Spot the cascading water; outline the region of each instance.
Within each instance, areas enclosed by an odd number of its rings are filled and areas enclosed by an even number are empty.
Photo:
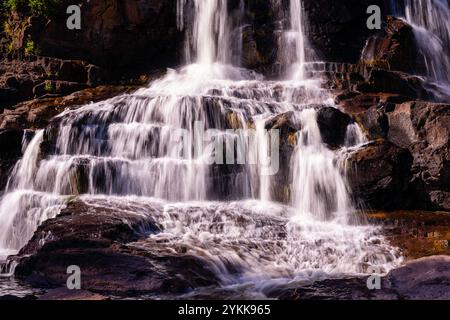
[[[136,92],[68,111],[57,117],[47,130],[38,132],[28,146],[23,158],[16,166],[0,205],[0,249],[8,254],[16,252],[28,241],[39,224],[56,215],[70,198],[79,195],[88,205],[101,201],[105,206],[117,207],[123,202],[140,204],[154,202],[163,209],[153,217],[164,228],[164,232],[129,245],[145,248],[164,243],[174,251],[181,243],[188,253],[204,258],[225,284],[275,279],[305,279],[363,274],[370,265],[385,273],[400,262],[395,251],[374,227],[354,225],[350,222],[354,213],[343,168],[339,165],[341,153],[330,150],[323,142],[317,122],[318,106],[331,107],[326,91],[318,88],[310,91],[303,72],[293,81],[265,81],[254,72],[229,65],[228,45],[231,25],[227,15],[227,0],[178,0],[179,28],[188,28],[186,42],[187,60],[193,63],[177,71],[172,70],[163,78]],[[271,148],[270,135],[265,130],[270,119],[286,113],[292,114],[292,122],[301,129],[297,136],[298,144],[291,161],[292,202],[287,206],[271,202],[273,179],[261,168]],[[247,157],[257,159],[256,165],[247,163],[236,165],[231,169],[203,161],[214,156],[198,133],[207,129],[214,130],[216,137],[243,138]],[[304,34],[301,27],[303,23],[301,1],[291,0],[292,23],[299,39],[297,60],[292,69],[303,69]],[[363,139],[353,123],[349,128],[347,148],[361,143]],[[255,131],[230,132],[226,129],[256,127]],[[187,133],[179,144],[181,132]]]
[[[306,39],[304,29],[305,28],[304,21],[304,15],[305,15],[302,3],[302,0],[292,0],[290,3],[290,18],[291,28],[287,34],[288,38],[288,42],[291,49],[287,51],[291,57],[295,59],[291,68],[291,77],[295,80],[305,80],[306,78],[305,70],[306,54]],[[291,51],[293,51],[293,56]]]
[[[424,59],[428,77],[433,81],[441,85],[446,92],[450,93],[450,7],[447,0],[404,0],[402,1],[393,1],[392,4],[394,14],[403,17],[414,29],[416,40]]]

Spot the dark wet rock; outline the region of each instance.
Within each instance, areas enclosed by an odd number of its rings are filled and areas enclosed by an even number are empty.
[[[57,218],[46,221],[37,231],[32,239],[15,258],[18,262],[15,275],[29,284],[42,288],[56,288],[65,286],[67,279],[67,268],[73,264],[81,268],[81,281],[83,290],[104,295],[127,296],[150,294],[183,293],[197,287],[217,284],[217,280],[201,258],[182,253],[175,254],[168,251],[165,255],[158,251],[158,243],[149,248],[143,248],[132,243],[152,233],[159,232],[160,228],[152,219],[151,215],[162,210],[158,205],[147,204],[144,209],[134,207],[130,204],[112,208],[107,205],[107,200],[100,200],[91,205],[81,200],[75,200],[70,202]]]
[[[37,300],[37,297],[33,295],[28,295],[24,297],[17,296],[13,295],[3,295],[5,296],[0,296],[0,301],[30,301]]]
[[[397,105],[393,111],[387,113],[389,121],[389,128],[388,139],[398,146],[409,150],[413,157],[411,182],[414,186],[418,197],[417,201],[422,203],[422,207],[427,207],[431,209],[438,209],[450,210],[448,197],[450,190],[450,143],[450,105],[446,104],[441,104],[421,102],[412,102]]]
[[[406,72],[413,74],[419,73],[423,73],[424,69],[424,62],[419,53],[420,50],[417,48],[416,41],[413,29],[405,20],[399,19],[392,17],[388,17],[386,23],[384,30],[380,34],[370,37],[367,42],[362,54],[361,61],[364,64],[375,67]]]
[[[351,118],[346,114],[335,108],[325,107],[327,108],[321,108],[318,112],[318,117],[317,119],[319,128],[321,132],[323,141],[327,144],[333,147],[338,147],[344,145],[347,129],[348,126],[351,122]]]
[[[15,32],[9,32],[4,36],[8,43],[12,43],[15,50],[23,51],[28,39],[32,39],[42,55],[72,60],[81,60],[88,61],[104,68],[108,75],[119,78],[123,75],[132,74],[143,70],[177,65],[182,59],[182,46],[184,35],[177,27],[177,1],[157,0],[149,1],[131,0],[124,3],[118,0],[95,0],[79,2],[84,13],[82,29],[75,32],[66,28],[66,7],[72,3],[68,0],[64,0],[46,17],[30,16],[29,9],[20,9],[9,14],[8,23]],[[307,30],[312,46],[320,52],[321,60],[356,63],[367,38],[377,33],[366,28],[367,15],[366,10],[368,6],[376,4],[384,8],[385,0],[349,0],[344,2],[305,0],[304,5],[310,27]],[[242,66],[261,69],[279,63],[280,50],[282,31],[289,29],[289,2],[282,0],[261,1],[257,0],[244,1],[243,17],[241,15],[240,1],[228,1],[231,20],[240,20],[243,29]],[[80,82],[73,79],[69,81]]]
[[[293,284],[287,286],[275,288],[271,288],[266,294],[269,298],[274,298],[282,300],[394,300],[399,299],[399,295],[394,290],[383,288],[383,290],[370,290],[367,285],[367,278],[350,278],[346,279],[331,279],[315,282],[311,284],[301,286]]]
[[[12,129],[13,130],[0,130],[0,148],[2,159],[16,159],[22,155],[22,143],[24,135],[24,131],[20,130],[16,130]]]
[[[17,89],[12,88],[8,87],[0,87],[0,101],[2,101],[2,105],[0,107],[0,112],[2,112],[6,106],[14,104],[16,102],[16,98],[18,94],[18,93]]]
[[[284,22],[283,11],[280,1],[276,0],[264,1],[252,0],[246,2],[246,19],[249,23],[243,30],[242,56],[241,58],[243,66],[250,68],[260,69],[276,62],[278,54],[277,44],[279,37],[279,32],[282,27]],[[276,2],[279,6],[275,6]]]
[[[371,5],[379,5],[385,13],[385,0],[352,0],[348,1],[306,0],[303,1],[309,24],[308,36],[313,47],[318,49],[324,61],[347,62],[355,63],[360,58],[360,54],[366,40],[370,36],[375,33],[366,27],[367,19],[366,9]]]
[[[48,80],[44,82],[37,85],[33,88],[33,93],[35,97],[41,97],[47,94],[55,94],[66,95],[86,88],[88,86],[82,83],[63,81],[54,81]]]
[[[1,129],[0,132],[0,192],[5,188],[10,174],[15,164],[20,158],[22,155],[22,144],[25,132],[22,130],[14,130],[16,129],[9,130]]]
[[[159,228],[150,217],[142,216],[134,212],[119,211],[115,212],[103,207],[90,206],[81,200],[72,200],[56,219],[52,219],[45,222],[36,232],[32,240],[21,250],[21,254],[32,254],[37,252],[44,246],[48,248],[50,246],[63,247],[71,244],[63,242],[72,239],[81,243],[97,242],[100,247],[113,242],[124,243],[135,241],[140,238],[142,234],[156,232]],[[148,209],[149,215],[153,210],[150,206]]]
[[[348,158],[349,174],[349,180],[351,188],[355,197],[363,201],[365,205],[370,208],[383,209],[388,209],[407,206],[409,201],[413,201],[416,199],[410,199],[409,190],[410,173],[412,161],[412,157],[408,151],[397,147],[391,143],[383,140],[380,140],[352,153]]]
[[[396,291],[402,299],[425,300],[446,300],[450,299],[450,256],[434,256],[432,257],[424,258],[409,262],[405,266],[390,272],[386,279],[390,283],[389,287]]]
[[[82,290],[70,290],[66,288],[58,288],[47,291],[44,295],[39,296],[38,300],[45,300],[54,301],[56,300],[61,301],[65,300],[76,301],[102,301],[110,299],[105,296],[88,291]]]
[[[450,172],[449,168],[450,158],[449,140],[450,132],[450,105],[443,103],[439,103],[420,101],[403,101],[408,99],[400,95],[392,95],[383,93],[371,94],[367,97],[368,105],[361,105],[360,100],[367,94],[359,95],[349,92],[345,92],[337,96],[336,100],[340,103],[340,108],[351,115],[361,126],[371,140],[384,139],[393,144],[398,148],[403,149],[411,154],[412,162],[410,166],[409,196],[405,195],[409,199],[403,208],[409,205],[417,209],[440,210],[449,210],[449,186]],[[377,99],[370,100],[372,96]],[[367,174],[361,171],[361,175]]]
[[[386,138],[387,134],[389,131],[389,125],[388,118],[385,112],[384,106],[379,106],[377,105],[370,108],[365,112],[362,113],[357,116],[358,121],[363,127],[371,139],[380,139]]]

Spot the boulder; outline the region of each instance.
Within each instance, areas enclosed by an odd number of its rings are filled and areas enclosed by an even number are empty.
[[[401,267],[392,271],[385,277],[381,281],[381,289],[374,290],[370,290],[367,285],[368,277],[340,279],[332,279],[317,281],[311,284],[301,285],[294,283],[287,285],[268,287],[265,292],[268,297],[286,300],[315,300],[319,299],[324,300],[446,300],[450,299],[450,257],[446,256],[433,256],[412,261]]]
[[[86,292],[109,296],[140,296],[147,294],[185,293],[194,288],[216,284],[218,280],[201,259],[182,252],[176,253],[172,250],[166,250],[164,244],[145,242],[145,248],[135,241],[143,239],[149,234],[159,232],[162,228],[152,220],[152,214],[162,214],[162,208],[155,204],[134,204],[129,202],[111,207],[106,199],[72,200],[57,218],[46,221],[40,226],[31,240],[14,259],[18,262],[16,270],[16,277],[35,287],[52,289],[66,286],[68,266],[75,265],[80,266],[82,289]],[[81,298],[93,296],[82,294]]]
[[[423,258],[409,262],[404,266],[390,272],[386,279],[389,284],[388,288],[395,290],[402,299],[415,300],[450,300],[450,256],[433,256],[431,257]]]
[[[437,103],[421,101],[412,101],[404,102],[402,96],[392,96],[388,94],[372,94],[368,97],[377,97],[372,106],[368,107],[359,104],[366,94],[359,95],[344,93],[335,98],[343,110],[352,115],[361,126],[372,141],[387,141],[397,149],[410,154],[411,163],[406,165],[405,172],[410,169],[408,195],[404,193],[403,198],[410,199],[404,203],[418,209],[441,210],[448,210],[450,173],[449,167],[450,153],[449,149],[450,123],[450,105],[443,103]],[[363,170],[358,173],[362,176],[372,174]],[[390,152],[385,156],[390,157]]]
[[[449,204],[450,180],[450,105],[424,102],[410,102],[397,105],[393,111],[387,113],[389,124],[389,128],[388,139],[398,146],[409,150],[413,157],[411,182],[420,198],[423,207],[427,207],[433,209],[450,210]]]
[[[369,135],[370,139],[382,139],[386,138],[389,128],[388,118],[386,114],[384,105],[374,105],[366,111],[358,114],[356,117],[358,121]]]

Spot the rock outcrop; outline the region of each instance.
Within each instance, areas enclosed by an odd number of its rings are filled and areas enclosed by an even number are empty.
[[[136,241],[150,234],[159,232],[162,228],[152,220],[152,215],[162,211],[157,204],[124,204],[113,209],[107,205],[108,199],[91,201],[72,200],[57,218],[47,221],[38,229],[33,238],[21,251],[17,259],[16,277],[33,286],[50,289],[66,286],[67,276],[67,268],[72,265],[78,265],[82,271],[82,289],[88,292],[106,295],[131,297],[155,294],[182,294],[199,287],[217,284],[218,280],[201,258],[165,249],[164,244],[152,243],[152,250],[140,247]]]
[[[371,145],[353,155],[351,159],[353,165],[362,166],[351,178],[352,183],[357,187],[362,180],[368,179],[367,184],[363,189],[367,191],[373,187],[377,189],[375,181],[369,182],[378,170],[368,171],[366,160],[371,159],[378,163],[380,169],[390,171],[389,177],[389,184],[395,180],[399,182],[392,192],[397,196],[389,196],[378,204],[388,204],[397,199],[397,208],[409,208],[439,210],[449,210],[449,136],[450,124],[449,119],[450,105],[437,103],[418,101],[412,101],[400,103],[388,102],[395,101],[398,97],[380,95],[375,99],[368,103],[372,107],[353,107],[365,95],[358,95],[349,100],[341,102],[342,107],[352,114],[362,126],[371,139],[379,140],[378,145],[383,145],[384,150],[375,151],[378,147]],[[401,156],[392,158],[391,150],[398,150],[393,153]],[[375,205],[373,208],[380,209],[384,208]],[[393,163],[396,169],[391,171]],[[369,201],[370,206],[375,204]],[[387,145],[391,146],[385,150]]]
[[[410,189],[409,186],[412,158],[408,151],[397,147],[389,142],[381,140],[373,143],[352,153],[348,158],[349,174],[349,181],[355,198],[361,201],[367,207],[373,209],[391,209],[408,206],[407,202],[411,201],[409,193]]]
[[[126,71],[132,74],[138,67],[140,73],[147,67],[153,68],[177,61],[177,54],[180,43],[180,35],[177,31],[176,24],[176,1],[153,0],[149,1],[134,0],[130,1],[106,0],[81,1],[82,23],[81,30],[69,30],[66,26],[67,15],[66,8],[74,2],[63,0],[46,15],[33,13],[26,7],[11,13],[8,20],[9,30],[8,38],[13,45],[13,49],[19,49],[24,48],[29,40],[33,42],[33,46],[41,55],[74,60],[84,60],[105,68],[111,76],[121,76]]]

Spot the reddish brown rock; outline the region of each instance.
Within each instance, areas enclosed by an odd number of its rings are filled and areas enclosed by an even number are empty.
[[[120,94],[131,92],[138,88],[134,86],[100,86],[95,88],[78,91],[66,96],[58,97],[60,96],[37,99],[21,103],[17,105],[13,108],[4,110],[3,114],[0,114],[0,129],[41,129],[46,127],[51,119],[62,112],[68,107],[81,106],[88,103],[102,101]]]
[[[373,36],[369,38],[363,51],[361,61],[368,66],[381,67],[386,69],[406,72],[414,74],[424,71],[424,62],[421,58],[416,43],[413,29],[408,23],[403,20],[388,16],[384,30],[378,35]]]

